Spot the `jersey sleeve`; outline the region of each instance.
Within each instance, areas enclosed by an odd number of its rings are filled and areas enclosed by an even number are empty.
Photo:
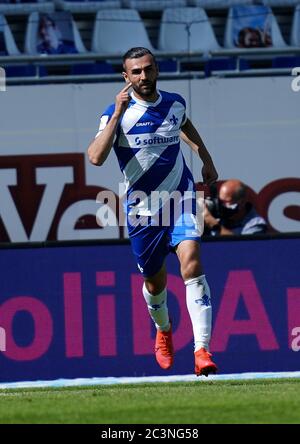
[[[181,128],[184,126],[187,121],[187,116],[185,111],[184,113],[180,127]]]
[[[187,121],[186,108],[186,102],[184,98],[180,95],[178,93],[177,97],[177,101],[181,103],[184,109],[184,113],[181,121],[180,128],[185,125],[186,121]]]
[[[111,118],[113,114],[115,109],[115,105],[113,104],[114,105],[110,105],[103,113],[100,118],[99,126],[98,131],[95,137],[96,138],[100,135],[108,123]]]

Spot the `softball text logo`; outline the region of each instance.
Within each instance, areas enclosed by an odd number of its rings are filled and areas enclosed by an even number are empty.
[[[0,67],[0,92],[5,92],[6,90],[6,74],[4,68]]]
[[[6,333],[4,328],[2,327],[0,327],[0,352],[6,351]]]
[[[291,87],[294,92],[299,92],[300,90],[300,67],[294,67],[292,70],[292,76],[295,76],[291,83]]]

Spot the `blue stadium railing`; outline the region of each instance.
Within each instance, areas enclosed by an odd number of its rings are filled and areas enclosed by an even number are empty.
[[[164,63],[172,61],[171,70],[161,69],[160,79],[175,78],[202,78],[208,75],[227,77],[278,75],[290,74],[293,67],[300,66],[300,47],[289,47],[284,49],[267,48],[247,49],[240,49],[213,51],[207,54],[192,52],[167,53],[155,52],[157,58],[162,67]],[[85,54],[41,55],[29,56],[31,55],[5,56],[0,57],[0,66],[9,72],[9,67],[30,67],[28,75],[7,76],[7,85],[34,83],[38,84],[67,82],[100,80],[105,81],[117,81],[121,79],[119,70],[112,70],[105,67],[104,62],[109,60],[112,65],[121,65],[121,55],[109,54],[86,53]],[[98,72],[92,70],[91,74],[80,74],[80,69],[76,72],[80,75],[71,74],[71,67],[82,63],[86,64],[96,62],[102,62]],[[70,75],[48,75],[46,67],[62,66],[70,66]],[[270,68],[252,68],[250,64],[251,58],[265,62],[269,59]],[[225,59],[227,67],[217,62]],[[193,64],[193,68],[189,70],[189,64]],[[185,63],[188,68],[182,68]]]

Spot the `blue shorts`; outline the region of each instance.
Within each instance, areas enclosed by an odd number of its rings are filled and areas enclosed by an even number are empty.
[[[162,267],[166,257],[170,251],[174,251],[175,247],[184,240],[192,240],[200,242],[201,234],[195,215],[191,214],[182,214],[177,220],[175,224],[168,226],[155,225],[148,217],[149,224],[143,217],[143,223],[134,225],[130,225],[128,220],[128,230],[132,248],[138,267],[143,276],[148,277],[155,275]]]

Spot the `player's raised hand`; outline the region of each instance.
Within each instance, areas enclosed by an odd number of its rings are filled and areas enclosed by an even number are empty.
[[[128,92],[132,85],[130,81],[117,95],[115,101],[115,112],[118,116],[123,114],[127,108],[130,100],[131,100],[131,98]]]

